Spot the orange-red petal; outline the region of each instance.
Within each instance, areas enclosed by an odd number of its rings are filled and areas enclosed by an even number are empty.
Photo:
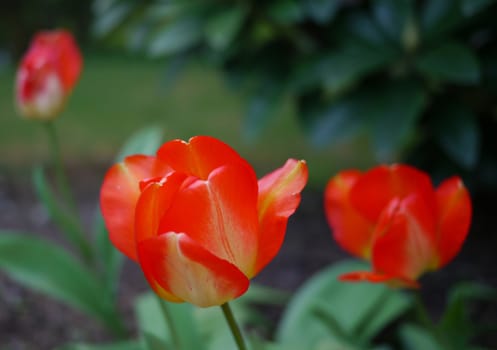
[[[468,192],[460,178],[456,177],[452,177],[442,182],[436,191],[439,221],[438,232],[438,256],[437,267],[441,267],[445,265],[457,255],[468,233],[470,225],[472,213],[471,199]]]
[[[341,172],[331,179],[328,183],[325,190],[325,211],[326,217],[331,228],[335,239],[343,249],[356,256],[366,259],[370,257],[372,239],[374,224],[361,215],[351,203],[349,194],[351,189],[361,176],[361,172],[354,170],[348,170]]]
[[[165,213],[170,207],[174,198],[187,176],[181,173],[173,172],[162,178],[154,180],[146,185],[138,199],[135,209],[135,239],[137,243],[147,239],[155,237],[160,233],[159,230],[160,223]]]
[[[125,158],[123,162],[116,164],[110,168],[105,176],[101,190],[100,197],[100,205],[104,220],[109,233],[110,240],[120,251],[130,258],[136,261],[137,259],[134,229],[135,208],[140,192],[139,185],[140,181],[151,177],[163,176],[170,171],[169,167],[154,157],[141,155],[136,155]]]
[[[425,198],[416,195],[412,195],[402,200],[393,199],[386,208],[380,219],[376,228],[372,254],[372,263],[375,270],[387,275],[394,276],[404,279],[417,279],[425,271],[429,269],[435,255],[436,243],[436,220],[435,213],[430,210],[431,204],[425,202]]]
[[[71,90],[79,77],[82,66],[82,57],[78,47],[71,33],[65,30],[56,30],[54,31],[42,31],[35,36],[33,46],[35,50],[48,50],[47,55],[51,56],[60,78],[66,92]]]
[[[237,165],[227,165],[216,169],[204,180],[191,177],[186,180],[184,185],[176,195],[173,203],[162,219],[159,232],[183,232],[200,245],[213,254],[236,265],[245,274],[250,275],[254,268],[257,254],[257,232],[258,226],[256,206],[257,202],[257,183],[252,173],[243,166]]]
[[[434,191],[430,180],[427,174],[411,166],[400,164],[395,164],[390,166],[384,165],[378,166],[368,171],[361,176],[350,191],[350,197],[352,205],[365,217],[371,222],[376,222],[385,207],[392,199],[397,197],[401,199],[409,195],[416,193],[422,197],[432,197]]]
[[[289,159],[284,166],[268,174],[259,180],[258,185],[259,190],[257,207],[258,209],[259,233],[258,251],[256,267],[252,274],[248,277],[252,277],[272,260],[279,250],[283,241],[289,216],[293,214],[299,205],[301,198],[300,194],[307,182],[308,178],[308,169],[305,161],[301,160]]]
[[[195,176],[201,179],[206,180],[211,172],[217,168],[224,165],[233,164],[243,165],[248,171],[253,173],[253,177],[256,178],[255,173],[250,165],[234,150],[231,147],[217,139],[207,136],[196,136],[191,138],[188,142],[181,140],[173,140],[163,144],[156,154],[159,158],[170,165],[174,170]]]
[[[185,301],[200,307],[206,307],[220,305],[243,294],[248,289],[249,280],[237,267],[227,261],[215,256],[185,234],[171,232],[140,242],[138,247],[140,263],[147,279],[159,295],[171,301]]]

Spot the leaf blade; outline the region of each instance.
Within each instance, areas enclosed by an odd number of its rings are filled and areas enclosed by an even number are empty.
[[[33,169],[32,177],[32,181],[37,195],[40,201],[42,202],[50,217],[60,229],[66,240],[79,250],[83,258],[87,260],[91,259],[93,253],[84,232],[82,231],[77,219],[61,207],[57,200],[48,183],[41,167],[37,167]]]
[[[0,231],[0,267],[19,283],[48,295],[53,298],[66,303],[88,314],[96,317],[112,329],[119,331],[120,326],[112,307],[109,301],[100,295],[101,288],[98,282],[91,273],[63,249],[51,243],[29,235],[11,231]]]
[[[480,79],[480,70],[479,63],[476,57],[470,49],[459,43],[455,42],[447,42],[435,48],[420,55],[415,64],[416,69],[421,73],[426,75],[431,78],[469,85],[478,83]]]

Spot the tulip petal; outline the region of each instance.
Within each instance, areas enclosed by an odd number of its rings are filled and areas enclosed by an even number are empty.
[[[115,165],[110,169],[105,176],[101,190],[100,197],[100,204],[104,220],[109,233],[110,240],[123,254],[136,261],[137,259],[134,229],[135,208],[140,192],[139,182],[142,180],[153,177],[163,176],[170,171],[169,167],[154,157],[141,155],[136,155],[125,158],[123,162]]]
[[[457,177],[453,177],[442,182],[436,191],[436,195],[438,207],[439,222],[438,235],[438,257],[439,255],[438,267],[442,267],[455,257],[460,250],[469,230],[471,220],[472,212],[471,200],[468,192],[461,180]]]
[[[367,271],[357,271],[348,273],[339,276],[339,280],[343,281],[352,282],[359,282],[363,281],[373,283],[384,283],[390,285],[388,286],[397,287],[418,288],[420,287],[419,283],[415,280],[397,277],[379,273]]]
[[[220,305],[243,294],[248,289],[249,281],[245,275],[232,264],[215,256],[185,234],[171,232],[140,242],[138,247],[141,266],[147,279],[158,294],[171,301],[185,301],[200,307],[206,307]]]
[[[433,194],[434,190],[429,177],[425,173],[407,165],[395,164],[390,166],[382,165],[374,168],[366,172],[357,181],[350,192],[350,199],[353,206],[367,219],[371,222],[376,222],[385,207],[392,199],[397,197],[401,199],[414,193],[426,198],[430,198]]]
[[[56,68],[59,76],[66,92],[70,91],[76,82],[80,74],[82,66],[82,57],[77,45],[72,35],[67,30],[58,30],[54,31],[42,31],[35,36],[33,46],[35,51],[39,51],[44,50],[47,58],[51,60]]]
[[[253,277],[274,258],[282,245],[289,216],[293,214],[300,203],[301,198],[300,194],[307,182],[308,178],[308,169],[305,161],[301,160],[289,159],[282,167],[266,175],[258,181],[259,192],[258,199],[259,235],[257,263],[256,268],[253,273],[248,277]]]
[[[248,276],[254,268],[257,252],[257,231],[258,227],[256,206],[257,202],[257,183],[252,173],[242,166],[229,165],[218,168],[211,173],[206,181],[192,177],[188,178],[180,190],[176,195],[173,203],[162,219],[159,230],[161,232],[183,232],[204,248],[219,257],[232,263]]]
[[[372,254],[372,263],[375,271],[405,279],[416,279],[426,270],[432,268],[432,263],[435,256],[436,242],[436,224],[435,213],[430,210],[431,205],[420,196],[413,195],[401,200],[394,198],[387,207],[381,217],[376,228]]]
[[[159,229],[162,218],[171,205],[174,198],[187,177],[185,174],[173,172],[160,179],[154,179],[146,185],[138,199],[135,208],[135,239],[137,243],[155,237],[162,232]]]
[[[331,228],[335,239],[340,245],[343,248],[354,255],[365,259],[369,259],[371,252],[371,248],[374,225],[362,216],[352,205],[349,194],[351,189],[361,176],[361,172],[354,170],[349,170],[341,172],[330,180],[327,185],[325,191],[325,211],[326,217]]]
[[[197,136],[191,138],[188,143],[182,140],[173,140],[168,142],[161,146],[157,153],[158,158],[169,164],[174,170],[195,176],[201,179],[206,180],[214,169],[224,165],[233,164],[243,165],[249,171],[253,173],[253,177],[256,178],[255,173],[250,165],[234,150],[226,144],[212,137],[206,136]]]

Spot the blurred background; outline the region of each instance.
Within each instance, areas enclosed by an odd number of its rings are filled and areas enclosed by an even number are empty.
[[[295,229],[290,229],[289,236],[295,238],[296,246],[286,246],[294,255],[275,262],[274,274],[287,261],[295,275],[284,274],[276,281],[277,287],[296,288],[310,273],[344,255],[333,245],[321,211],[321,193],[327,180],[339,170],[351,167],[363,169],[381,162],[407,162],[430,172],[435,182],[454,174],[461,174],[474,195],[477,210],[470,240],[448,280],[469,277],[495,285],[496,244],[493,208],[497,195],[497,0],[274,0],[270,1],[248,0],[100,0],[86,1],[38,0],[4,1],[0,5],[0,228],[38,230],[48,234],[53,229],[32,195],[29,172],[33,165],[48,161],[48,143],[38,124],[21,119],[14,108],[13,88],[16,66],[36,30],[65,27],[75,34],[85,56],[82,76],[57,123],[64,154],[84,218],[92,215],[102,177],[122,143],[134,132],[149,124],[164,129],[164,139],[187,138],[201,134],[216,136],[232,146],[254,165],[261,175],[282,164],[289,157],[307,159],[311,179]],[[28,321],[14,312],[34,306],[40,295],[31,296],[32,305],[15,296],[26,292],[0,275],[0,300],[10,312],[0,317],[0,323],[11,325],[10,334]],[[321,251],[312,258],[298,250],[298,230],[308,230],[306,241],[320,242]],[[443,279],[434,283],[432,306],[444,299],[436,296],[447,281]],[[30,348],[21,341],[16,349]],[[137,283],[128,281],[131,290]]]
[[[497,185],[495,93],[497,89],[495,4],[493,0],[392,1],[327,0],[223,1],[98,0],[79,3],[59,0],[3,1],[0,13],[1,121],[0,138],[3,161],[18,164],[29,164],[44,152],[36,124],[20,121],[12,106],[12,85],[15,67],[34,32],[43,28],[64,27],[74,32],[86,56],[83,76],[60,122],[68,160],[107,160],[131,132],[146,124],[154,124],[165,128],[167,138],[206,134],[221,137],[262,168],[291,156],[309,160],[313,183],[320,185],[337,169],[350,166],[364,167],[377,162],[407,161],[428,170],[440,179],[455,172],[464,174],[471,186],[496,189]]]

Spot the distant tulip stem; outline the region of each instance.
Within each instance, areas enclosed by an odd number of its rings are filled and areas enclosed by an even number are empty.
[[[235,319],[230,307],[228,303],[225,303],[221,305],[221,307],[224,315],[232,333],[239,350],[247,350],[242,334],[238,325]]]
[[[53,121],[44,122],[50,144],[54,166],[55,166],[55,173],[57,185],[66,204],[73,213],[77,218],[77,207],[73,198],[68,179],[65,170],[60,146],[58,138],[56,129]]]

